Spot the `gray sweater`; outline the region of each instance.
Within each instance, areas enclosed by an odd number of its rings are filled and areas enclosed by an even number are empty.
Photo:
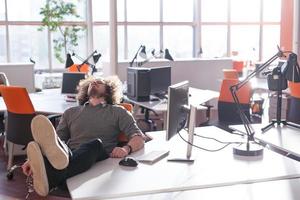
[[[57,128],[57,133],[61,139],[67,142],[68,140],[68,146],[73,150],[77,148],[82,144],[96,138],[100,138],[102,140],[104,147],[109,154],[117,144],[117,137],[120,132],[124,132],[129,138],[136,133],[142,134],[141,130],[138,128],[136,123],[132,115],[127,110],[122,107],[117,105],[101,104],[94,106],[87,103],[86,105],[73,107],[65,111]]]

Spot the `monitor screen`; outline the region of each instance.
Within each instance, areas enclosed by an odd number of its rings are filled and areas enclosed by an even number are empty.
[[[156,96],[163,95],[167,94],[168,90],[168,88],[171,84],[171,67],[169,66],[161,66],[159,67],[152,67],[150,73],[151,90],[151,94]]]
[[[185,108],[183,107],[188,105],[189,93],[188,94],[189,87],[189,83],[188,81],[184,81],[176,84],[169,87],[168,92],[168,98],[167,119],[167,140],[169,140],[175,135],[183,128],[185,127],[187,119],[187,115],[188,113]]]
[[[78,85],[80,80],[85,79],[85,73],[75,72],[74,73],[68,72],[64,72],[62,78],[62,86],[61,93],[64,94],[69,95],[73,95],[77,94],[77,85]]]

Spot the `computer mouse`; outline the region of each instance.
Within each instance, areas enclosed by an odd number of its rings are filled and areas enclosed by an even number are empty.
[[[134,158],[130,157],[127,157],[123,158],[121,161],[120,159],[119,165],[123,166],[136,167],[138,164],[138,160],[137,162]]]

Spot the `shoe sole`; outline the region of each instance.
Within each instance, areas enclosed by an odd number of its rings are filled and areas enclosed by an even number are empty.
[[[38,115],[33,118],[33,119],[31,123],[31,129],[34,140],[38,143],[40,147],[42,152],[47,158],[53,167],[59,170],[61,170],[67,167],[69,162],[69,158],[67,153],[66,152],[61,146],[59,143],[59,138],[56,133],[56,132],[49,119],[46,117],[42,115]]]
[[[27,149],[27,154],[29,161],[30,167],[32,171],[33,181],[33,187],[36,193],[40,195],[41,196],[47,196],[49,192],[49,188],[47,175],[45,167],[44,160],[39,146],[35,141],[34,143],[33,141],[28,144]]]

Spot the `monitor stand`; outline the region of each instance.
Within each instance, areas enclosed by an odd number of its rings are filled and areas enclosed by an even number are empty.
[[[174,158],[168,159],[168,161],[173,162],[178,162],[193,163],[194,161],[191,156],[192,152],[193,143],[194,133],[195,123],[197,107],[192,105],[191,104],[189,108],[186,109],[189,109],[188,129],[188,134],[187,147],[186,157],[184,158]]]
[[[68,102],[76,102],[76,95],[66,95],[65,97],[65,101]]]

